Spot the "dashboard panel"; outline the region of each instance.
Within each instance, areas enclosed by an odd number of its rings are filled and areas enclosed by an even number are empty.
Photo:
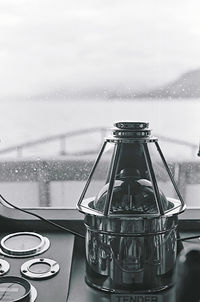
[[[89,302],[105,302],[109,301],[114,302],[144,302],[175,302],[175,287],[156,293],[142,295],[110,294],[93,288],[87,285],[85,281],[85,244],[84,239],[74,235],[66,231],[59,230],[54,227],[36,219],[34,220],[18,219],[1,217],[0,224],[0,242],[9,245],[10,249],[14,248],[19,254],[19,249],[26,250],[34,250],[35,245],[40,247],[40,239],[44,238],[48,239],[49,243],[48,247],[38,254],[24,255],[15,257],[15,255],[6,255],[4,252],[0,254],[0,261],[6,261],[9,265],[8,272],[4,272],[0,278],[8,277],[23,278],[28,281],[36,292],[32,292],[33,300],[23,300],[21,301],[52,302],[56,301],[61,302],[71,301],[70,302],[78,301]],[[84,235],[84,227],[83,220],[78,216],[73,219],[68,216],[66,220],[58,221],[54,220],[59,224]],[[23,246],[23,241],[13,246],[12,239],[17,240],[16,233],[24,234],[24,238],[29,239],[28,234],[33,234],[34,240],[30,242],[25,240]],[[183,231],[180,236],[190,235],[197,233],[198,228],[190,233],[186,232],[189,228],[189,222],[180,221],[180,227]],[[199,239],[184,242],[184,247],[191,246],[199,246]],[[47,217],[49,214],[48,210],[43,210]],[[53,271],[52,266],[55,266]],[[12,300],[4,300],[7,301],[14,301]]]

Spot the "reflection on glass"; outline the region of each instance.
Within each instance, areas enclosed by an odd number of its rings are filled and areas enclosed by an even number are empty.
[[[148,147],[154,169],[154,171],[157,182],[159,188],[164,194],[167,198],[169,203],[169,208],[165,208],[165,212],[166,211],[171,207],[175,206],[179,206],[181,205],[180,196],[179,196],[175,187],[170,178],[170,176],[168,172],[160,155],[155,144],[149,144]]]
[[[89,197],[91,202],[95,201],[95,197],[103,187],[107,184],[109,180],[110,170],[110,164],[112,161],[113,154],[115,146],[115,145],[110,143],[106,143],[103,153],[96,167],[94,172],[91,176],[91,179],[84,198],[85,199],[87,205],[88,199]],[[102,209],[96,209],[99,210],[104,210]],[[84,203],[83,201],[83,205],[84,207]]]
[[[114,183],[112,191],[112,199],[110,203],[110,212],[114,214],[154,214],[158,213],[158,208],[155,196],[154,188],[151,180],[149,176],[149,172],[143,147],[141,143],[136,142],[131,144],[129,143],[123,143],[121,146],[121,151],[119,156],[117,169]],[[107,199],[109,187],[109,183],[106,183],[100,190],[96,197],[94,201],[93,206],[97,211],[103,212]],[[162,206],[165,211],[173,207],[173,205],[166,199],[165,195],[159,187],[158,193]]]

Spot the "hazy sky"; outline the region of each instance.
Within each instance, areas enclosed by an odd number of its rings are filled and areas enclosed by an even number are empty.
[[[112,0],[54,0],[0,0],[0,97],[9,96],[31,96],[65,89],[82,90],[101,88],[137,89],[153,87],[172,80],[187,70],[200,68],[200,0],[170,0],[166,1],[158,0],[128,0],[124,1]]]

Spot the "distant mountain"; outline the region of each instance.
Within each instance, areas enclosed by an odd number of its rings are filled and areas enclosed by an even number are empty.
[[[192,71],[187,72],[182,75],[176,80],[162,87],[148,91],[142,91],[138,92],[138,90],[133,88],[126,89],[126,88],[107,87],[103,87],[97,88],[98,87],[93,87],[82,89],[72,89],[62,88],[57,90],[49,91],[43,94],[36,95],[31,99],[38,100],[45,100],[52,101],[60,99],[66,100],[88,98],[93,99],[97,98],[98,99],[126,99],[149,98],[200,98],[200,68]]]
[[[199,69],[187,72],[182,75],[176,80],[163,87],[150,91],[146,93],[140,93],[136,95],[136,97],[140,97],[165,98],[200,98],[200,69]]]

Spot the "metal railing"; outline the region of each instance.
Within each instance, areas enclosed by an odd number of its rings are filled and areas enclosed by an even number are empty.
[[[13,151],[16,152],[17,158],[9,160],[0,160],[0,184],[7,183],[11,183],[36,182],[38,185],[38,201],[39,206],[46,207],[52,206],[51,199],[51,183],[54,182],[76,181],[78,182],[86,180],[95,158],[96,157],[91,155],[99,151],[99,144],[102,143],[107,132],[107,129],[103,127],[99,127],[95,128],[90,128],[72,131],[35,140],[28,141],[21,144],[11,146],[7,148],[0,149],[0,155],[6,155]],[[194,159],[188,162],[179,162],[179,157],[169,165],[174,172],[178,185],[184,199],[188,194],[188,186],[192,184],[200,184],[200,165],[199,161],[194,161]],[[53,160],[46,160],[42,159],[38,160],[30,160],[22,155],[28,149],[33,147],[47,144],[52,142],[59,142],[59,149],[58,156]],[[68,139],[80,136],[86,136],[89,134],[99,135],[99,143],[92,149],[90,148],[76,152],[71,153],[67,150],[68,144]],[[198,146],[194,144],[185,141],[157,135],[160,141],[173,144],[177,146],[183,146],[189,148],[194,156],[198,151]],[[90,155],[85,162],[81,155],[86,155]],[[71,154],[76,155],[75,160],[70,157]]]
[[[105,136],[109,129],[102,127],[96,127],[94,128],[89,128],[70,131],[56,135],[48,136],[39,139],[27,141],[23,143],[15,145],[12,145],[8,147],[0,149],[0,155],[6,155],[12,152],[16,152],[17,157],[19,158],[23,157],[23,152],[28,149],[53,142],[59,142],[59,150],[58,155],[62,156],[63,155],[71,155],[71,154],[79,156],[89,154],[97,153],[99,149],[99,144],[101,144]],[[77,152],[70,153],[67,149],[68,143],[68,139],[80,136],[85,136],[90,134],[95,134],[99,135],[99,143],[95,148]],[[176,144],[174,145],[189,147],[191,150],[191,154],[193,155],[198,152],[198,146],[183,140],[167,137],[160,135],[154,135],[160,138],[158,140],[169,143]]]
[[[98,127],[94,128],[89,128],[71,131],[64,133],[59,134],[50,136],[46,136],[46,137],[34,140],[27,141],[23,143],[15,145],[12,145],[8,147],[0,149],[0,155],[4,155],[9,153],[12,152],[16,152],[17,157],[22,157],[23,155],[23,151],[30,148],[58,141],[60,146],[59,154],[57,155],[70,155],[70,154],[67,150],[67,141],[69,138],[73,138],[77,136],[87,135],[90,134],[94,133],[100,134],[100,143],[104,139],[107,129],[102,127]],[[82,152],[78,152],[77,155],[81,155],[86,153],[88,154],[93,153],[98,151],[95,149],[89,149],[89,150]]]

